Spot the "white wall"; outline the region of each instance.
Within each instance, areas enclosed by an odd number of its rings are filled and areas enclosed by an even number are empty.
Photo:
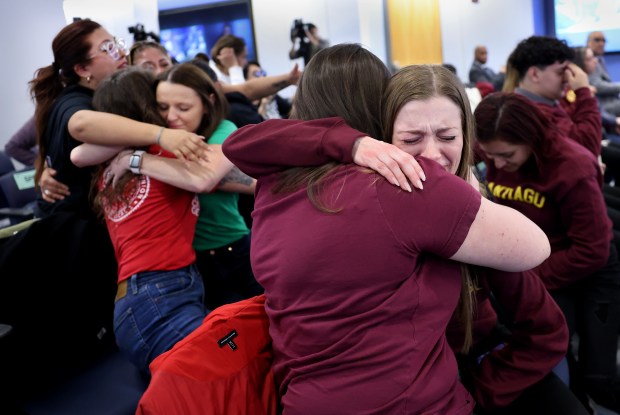
[[[473,60],[473,53],[475,46],[481,44],[487,46],[489,55],[487,65],[497,71],[500,67],[504,65],[509,55],[519,41],[534,34],[533,6],[531,1],[519,0],[485,0],[474,3],[463,0],[440,0],[440,13],[444,62],[456,65],[458,76],[467,83],[469,68]]]
[[[10,138],[34,112],[34,105],[30,99],[28,91],[28,83],[33,77],[35,69],[52,64],[51,41],[55,35],[65,24],[62,6],[62,0],[23,0],[16,2],[4,3],[0,18],[0,38],[4,40],[3,45],[3,54],[5,61],[2,67],[2,82],[0,82],[0,98],[2,106],[0,128],[0,150],[4,150],[4,145]]]

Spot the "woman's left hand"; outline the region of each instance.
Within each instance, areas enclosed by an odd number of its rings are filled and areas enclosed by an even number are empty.
[[[288,81],[290,85],[298,85],[299,81],[301,77],[301,73],[302,73],[299,69],[299,65],[295,64],[292,70],[289,72],[288,77]]]
[[[71,195],[68,186],[61,182],[57,181],[54,177],[57,173],[55,169],[45,166],[40,179],[39,184],[43,200],[49,203],[55,203],[56,201],[63,200],[65,197]]]
[[[423,189],[422,182],[426,180],[424,172],[413,156],[391,144],[380,141],[370,137],[362,137],[355,142],[353,149],[353,162],[361,166],[366,167],[376,171],[384,177],[391,183],[402,188],[404,190],[411,192],[412,190],[410,183],[419,189]]]

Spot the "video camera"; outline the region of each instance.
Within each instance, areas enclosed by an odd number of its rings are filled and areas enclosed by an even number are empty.
[[[291,40],[293,40],[297,38],[301,39],[303,41],[306,36],[306,31],[310,29],[311,24],[309,23],[303,23],[302,19],[295,19],[292,26],[290,36],[291,36]]]
[[[133,34],[134,38],[134,42],[145,41],[150,37],[155,41],[159,43],[161,38],[153,32],[145,32],[144,25],[138,22],[135,26],[128,27],[129,33]]]

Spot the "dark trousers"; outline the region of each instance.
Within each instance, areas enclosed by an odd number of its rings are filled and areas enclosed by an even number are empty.
[[[255,279],[252,271],[250,259],[250,236],[247,235],[233,243],[216,249],[201,251],[197,251],[196,265],[203,278],[205,290],[205,305],[211,310],[222,305],[238,301],[262,294],[264,290]]]
[[[524,390],[520,396],[507,407],[491,411],[485,411],[477,407],[473,414],[480,415],[521,415],[525,414],[530,415],[587,415],[588,412],[566,385],[553,373],[551,373],[535,384]]]
[[[572,350],[570,346],[568,359],[571,367],[571,388],[579,395],[585,391],[596,402],[611,409],[619,409],[620,389],[617,384],[617,365],[618,335],[620,328],[620,264],[614,243],[610,245],[610,254],[607,265],[593,274],[568,287],[550,292],[566,317],[571,339],[576,332],[578,336],[578,352],[576,358],[572,354]],[[581,385],[583,391],[579,390]]]
[[[4,413],[2,407],[12,400],[26,399],[59,383],[91,364],[114,348],[112,321],[117,279],[117,263],[106,227],[96,217],[86,218],[67,212],[58,212],[44,218],[14,236],[0,240],[0,323],[11,325],[14,330],[0,341],[0,413]]]

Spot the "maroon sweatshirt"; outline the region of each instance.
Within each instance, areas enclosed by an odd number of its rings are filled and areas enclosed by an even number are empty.
[[[576,90],[576,99],[571,111],[569,114],[557,101],[551,101],[531,93],[518,87],[515,92],[525,96],[536,103],[538,108],[543,112],[552,125],[556,126],[563,136],[570,138],[580,144],[591,152],[597,158],[601,153],[602,129],[602,123],[601,116],[597,101],[588,88],[584,87]]]
[[[505,313],[511,332],[501,347],[490,351],[479,364],[472,361],[468,369],[473,379],[473,388],[471,392],[479,405],[488,410],[505,407],[513,401],[526,389],[546,376],[566,354],[568,342],[568,331],[563,313],[548,293],[541,281],[534,272],[512,273],[487,269],[480,269],[478,275],[478,284],[473,331],[473,345],[480,344],[490,336],[497,323],[497,315],[490,301],[491,291]],[[463,337],[462,325],[453,319],[447,330],[447,338],[455,353],[460,353],[462,347]]]
[[[551,256],[535,269],[549,290],[558,289],[568,286],[600,269],[607,263],[612,235],[612,225],[607,212],[601,189],[602,175],[597,161],[592,154],[570,139],[562,136],[557,136],[549,139],[550,149],[546,152],[548,156],[536,162],[534,155],[516,172],[507,172],[496,169],[492,162],[487,162],[488,169],[487,178],[492,195],[497,202],[516,209],[532,220],[546,233],[551,245]]]

